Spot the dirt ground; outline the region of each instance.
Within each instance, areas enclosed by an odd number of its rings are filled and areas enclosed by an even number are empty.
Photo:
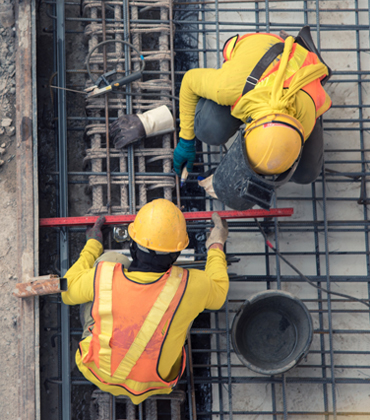
[[[19,313],[18,300],[11,294],[15,284],[19,281],[16,276],[17,268],[17,202],[16,179],[16,163],[15,155],[16,151],[15,136],[15,67],[14,63],[15,37],[14,17],[11,5],[0,2],[0,127],[0,249],[0,329],[1,333],[0,346],[0,402],[1,418],[5,420],[13,420],[18,418],[18,319]]]

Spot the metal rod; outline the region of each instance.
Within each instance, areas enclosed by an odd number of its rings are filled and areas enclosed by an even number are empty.
[[[136,200],[135,181],[134,158],[134,149],[132,145],[128,145],[128,161],[129,183],[129,203],[130,213],[136,213]],[[124,33],[124,39],[129,41],[130,37],[129,2],[128,0],[124,0],[122,4],[123,15]],[[125,45],[124,48],[126,60],[125,61],[125,71],[128,75],[130,71],[130,65],[131,63],[129,49],[127,45]],[[131,96],[126,96],[126,114],[132,114],[132,100]],[[130,85],[125,89],[130,93],[131,91],[131,86]]]
[[[293,208],[281,208],[279,209],[263,210],[255,209],[240,211],[217,211],[221,218],[228,219],[250,218],[261,217],[290,217],[293,213]],[[40,219],[39,227],[57,227],[76,226],[93,225],[99,217],[97,216],[84,216],[82,217],[71,217],[49,218],[44,218]],[[135,219],[136,215],[113,215],[111,216],[106,216],[106,220],[105,225],[132,223]],[[183,213],[186,221],[191,221],[210,220],[214,212],[206,211],[194,212]]]
[[[61,89],[58,93],[57,109],[58,115],[58,154],[59,158],[58,162],[59,176],[59,214],[62,218],[68,216],[68,201],[67,146],[66,115],[66,92]],[[61,407],[63,420],[71,420],[71,387],[69,343],[70,326],[69,321],[69,307],[62,303],[61,310],[61,322],[60,322],[62,338],[61,342],[62,354],[61,358],[62,368],[62,383],[61,387],[62,397],[62,402]],[[57,0],[56,6],[57,14],[56,32],[57,56],[57,82],[59,87],[66,88],[66,70],[65,47],[65,11],[64,0]],[[68,230],[64,228],[60,232],[59,238],[60,248],[60,271],[62,276],[65,274],[69,267],[68,234]]]
[[[197,420],[196,400],[194,382],[193,360],[192,357],[192,349],[190,331],[189,329],[187,336],[188,352],[188,359],[187,361],[189,366],[190,384],[191,402],[192,414],[192,418],[193,420]]]

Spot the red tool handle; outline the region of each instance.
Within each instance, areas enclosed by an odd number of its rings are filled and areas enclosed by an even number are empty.
[[[277,208],[275,209],[266,210],[258,209],[253,209],[242,211],[217,211],[221,218],[226,219],[256,218],[261,217],[290,217],[293,213],[293,208]],[[39,225],[41,227],[71,227],[93,225],[99,216],[84,216],[82,217],[72,217],[50,218],[41,218]],[[128,215],[107,215],[105,225],[112,225],[127,224],[133,222],[136,216],[130,214]],[[186,221],[191,221],[210,220],[214,211],[200,211],[198,212],[187,212],[183,213]]]

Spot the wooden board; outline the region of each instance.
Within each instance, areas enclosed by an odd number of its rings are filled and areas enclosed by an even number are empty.
[[[34,180],[37,175],[34,171],[33,119],[34,119],[32,63],[33,43],[32,31],[34,27],[34,5],[31,0],[19,0],[15,3],[16,41],[17,50],[16,55],[16,148],[17,170],[17,242],[18,264],[18,279],[24,279],[35,276],[35,256],[38,251],[35,230],[35,211],[34,200],[38,198],[34,190]],[[34,420],[40,418],[39,406],[38,361],[38,351],[39,347],[37,329],[38,314],[35,309],[39,303],[33,297],[19,300],[19,319],[18,330],[19,344],[18,349],[19,355],[19,418],[23,420]]]

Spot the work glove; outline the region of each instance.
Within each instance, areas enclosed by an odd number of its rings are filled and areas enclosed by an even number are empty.
[[[116,149],[120,149],[140,139],[172,131],[174,130],[174,123],[172,115],[167,106],[163,105],[142,114],[130,114],[121,116],[109,126],[110,136]]]
[[[213,179],[214,175],[213,174],[205,178],[201,179],[200,180],[198,176],[198,185],[204,188],[205,191],[212,197],[217,199],[218,198],[214,190],[213,185]]]
[[[104,216],[100,216],[92,227],[87,229],[86,232],[86,240],[93,239],[99,241],[102,245],[103,241],[103,235],[101,229],[104,224],[106,220]]]
[[[186,163],[186,168],[188,172],[192,171],[195,159],[196,153],[195,143],[195,139],[191,140],[185,140],[180,138],[177,146],[174,151],[173,158],[173,163],[174,169],[176,173],[180,178],[181,174],[181,171],[184,164]]]
[[[222,220],[218,213],[213,213],[212,216],[212,220],[215,226],[214,227],[211,231],[209,236],[206,241],[206,249],[208,250],[210,246],[216,243],[218,243],[222,245],[222,247],[225,243],[227,239],[228,235],[228,225],[226,221],[227,220]]]

